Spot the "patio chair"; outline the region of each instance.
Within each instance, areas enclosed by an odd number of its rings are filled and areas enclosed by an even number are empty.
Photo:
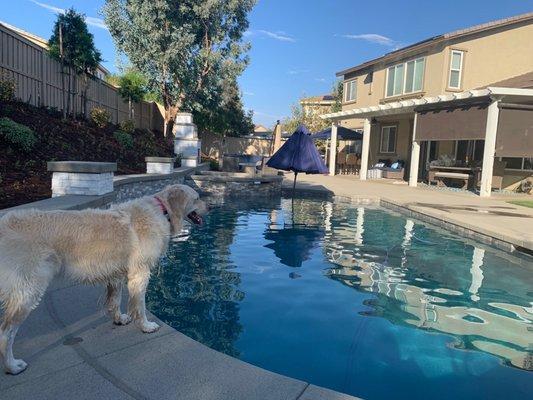
[[[503,184],[503,178],[505,174],[506,162],[495,159],[494,161],[492,181],[491,185],[493,189],[498,187],[498,190],[502,190]],[[481,168],[476,175],[476,186],[479,188],[481,185]]]
[[[358,160],[358,156],[354,153],[348,153],[346,157],[346,166],[347,172],[351,174],[355,174],[357,170]]]
[[[346,171],[346,154],[344,151],[340,151],[337,155],[336,160],[337,169],[340,174],[344,174]]]

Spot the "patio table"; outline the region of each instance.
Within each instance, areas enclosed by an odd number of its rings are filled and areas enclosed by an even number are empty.
[[[471,167],[449,166],[430,166],[428,176],[428,180],[429,184],[433,183],[437,183],[435,178],[436,178],[435,174],[438,172],[444,173],[449,171],[450,175],[457,174],[462,174],[460,173],[466,174],[470,176],[472,180],[472,184],[475,188],[476,183],[475,181],[479,175],[478,172],[482,169],[479,167]],[[455,177],[451,176],[449,177],[453,179]]]

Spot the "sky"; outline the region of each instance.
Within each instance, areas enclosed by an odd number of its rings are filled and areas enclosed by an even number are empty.
[[[377,0],[371,1],[349,0],[259,0],[250,15],[250,26],[244,38],[251,43],[250,64],[239,80],[245,107],[254,110],[254,122],[270,127],[278,120],[290,114],[290,107],[302,97],[329,93],[336,79],[336,72],[382,55],[390,51],[436,35],[494,20],[533,11],[533,0]],[[100,10],[105,0],[0,0],[0,20],[42,37],[49,39],[56,12],[72,7],[86,15],[89,28],[94,35],[97,48],[101,50],[107,69],[116,71],[117,56],[112,39],[103,22]]]

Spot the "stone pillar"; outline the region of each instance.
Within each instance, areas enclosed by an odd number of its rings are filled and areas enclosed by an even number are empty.
[[[188,113],[179,113],[176,117],[173,128],[174,142],[174,151],[176,155],[181,156],[181,166],[186,167],[196,167],[200,162],[201,141],[198,139],[196,126],[193,122],[192,114]]]
[[[169,174],[173,172],[174,166],[175,158],[167,157],[145,157],[146,167],[146,174]]]
[[[338,124],[339,123],[335,122],[332,124],[331,131],[330,151],[329,162],[329,175],[333,176],[334,175],[336,174],[336,170],[337,140],[337,130]]]
[[[360,180],[366,180],[368,171],[368,163],[370,147],[371,122],[369,118],[364,119],[363,136],[362,145],[361,164],[360,171],[359,176],[360,174]]]
[[[102,195],[113,191],[113,181],[114,173],[117,169],[117,163],[99,162],[63,161],[57,162],[47,162],[47,170],[53,172],[52,179],[52,197],[67,195]]]
[[[488,107],[486,128],[484,150],[481,174],[480,197],[489,197],[491,194],[494,162],[497,130],[499,115],[498,101],[493,101]]]

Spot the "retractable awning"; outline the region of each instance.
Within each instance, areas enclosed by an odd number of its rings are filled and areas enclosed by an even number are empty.
[[[533,157],[533,105],[500,103],[500,110],[498,124],[498,131],[496,139],[496,156],[505,157]]]
[[[485,101],[459,105],[455,105],[448,107],[441,107],[437,109],[418,108],[414,110],[418,113],[417,121],[416,136],[417,141],[461,140],[469,140],[484,139],[486,130],[487,118],[487,108],[489,104],[488,98]]]

